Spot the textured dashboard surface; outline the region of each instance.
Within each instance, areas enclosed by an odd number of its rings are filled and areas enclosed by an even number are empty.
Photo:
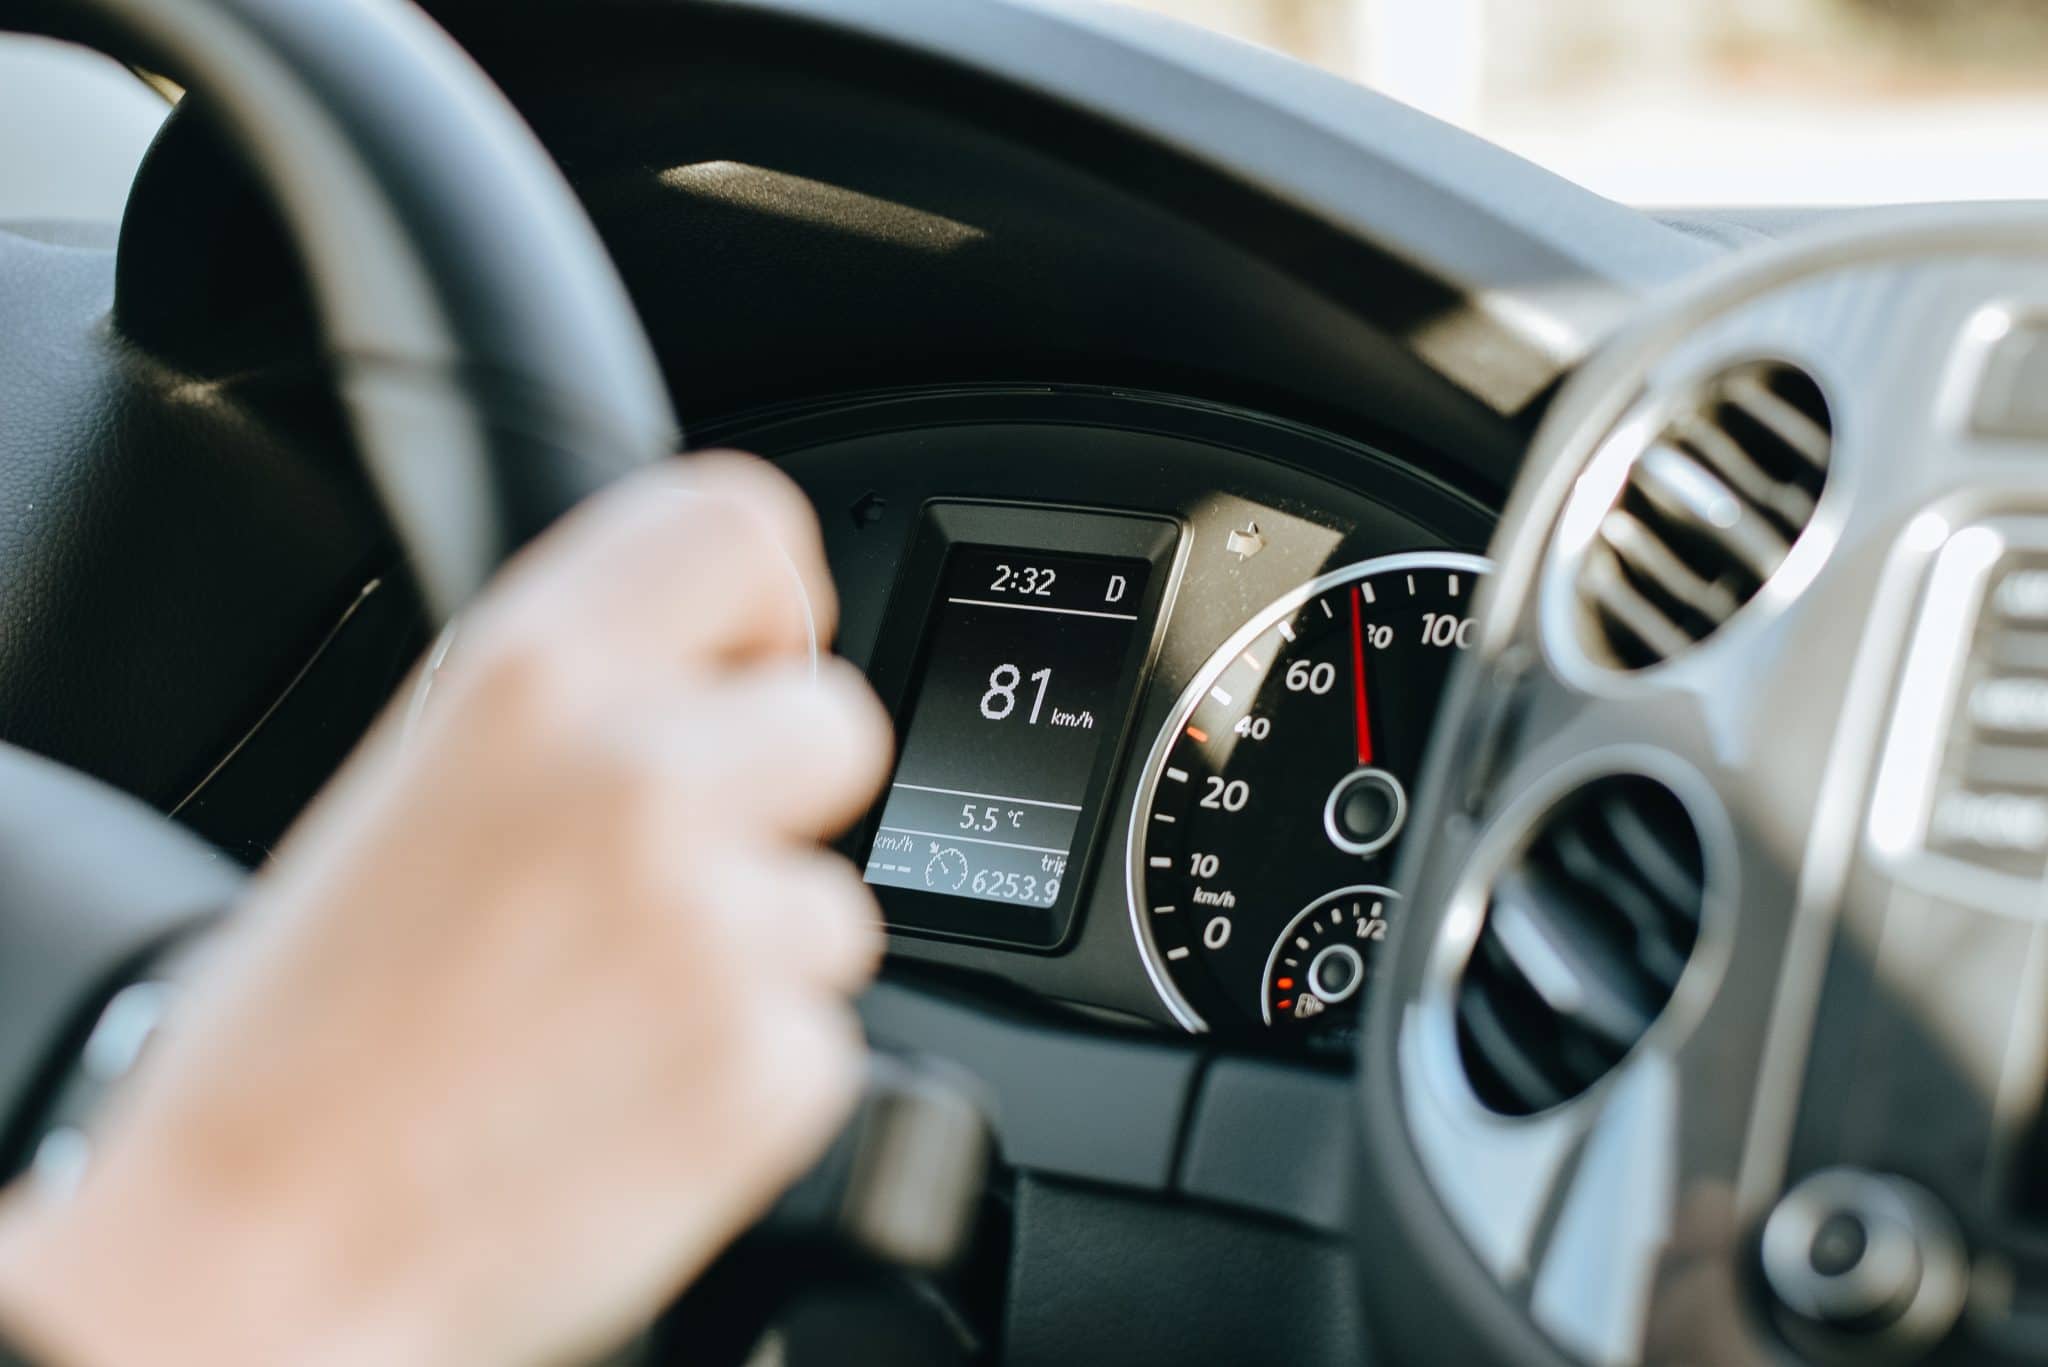
[[[166,806],[176,800],[258,713],[354,592],[373,548],[376,524],[354,471],[332,458],[334,428],[319,429],[324,400],[304,397],[305,426],[278,426],[256,420],[233,385],[181,384],[110,331],[113,261],[108,251],[58,245],[0,231],[0,296],[14,301],[0,339],[0,384],[11,399],[0,432],[0,734]]]

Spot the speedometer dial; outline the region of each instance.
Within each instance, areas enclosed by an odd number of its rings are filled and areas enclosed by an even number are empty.
[[[1130,884],[1133,923],[1153,981],[1176,1018],[1189,1030],[1272,1031],[1331,1039],[1355,1026],[1364,985],[1399,899],[1385,886],[1408,813],[1408,800],[1452,660],[1470,643],[1472,596],[1491,565],[1479,556],[1423,551],[1370,560],[1318,578],[1256,616],[1201,668],[1152,750],[1132,820]]]

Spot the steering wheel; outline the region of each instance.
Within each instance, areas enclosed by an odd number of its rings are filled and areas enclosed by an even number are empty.
[[[191,85],[270,195],[298,250],[316,310],[322,357],[368,473],[411,564],[432,621],[446,621],[516,548],[597,487],[680,446],[661,371],[625,290],[582,207],[533,135],[469,59],[416,8],[392,0],[0,0],[0,26],[86,42]],[[133,1062],[161,1011],[168,960],[238,895],[240,868],[141,802],[49,760],[0,745],[0,1163],[34,1155],[58,1176],[83,1157],[83,1120]],[[718,1296],[687,1298],[677,1310],[698,1361],[741,1360],[789,1287],[787,1255],[801,1251],[819,1279],[877,1263],[900,1270],[941,1268],[964,1244],[978,1208],[986,1156],[986,1125],[971,1085],[935,1065],[876,1059],[859,1110],[828,1154],[713,1272]],[[68,427],[115,427],[105,413],[81,413]],[[175,369],[159,365],[145,383],[180,386]]]
[[[680,438],[653,352],[592,226],[546,154],[504,100],[450,40],[413,8],[384,0],[0,0],[0,27],[83,41],[204,90],[214,116],[271,193],[303,259],[334,384],[358,447],[435,616],[445,618],[479,587],[509,552],[603,482],[676,449]],[[15,749],[0,748],[0,880],[9,891],[0,922],[0,1121],[13,1117],[106,988],[181,929],[226,905],[240,881],[228,862],[145,807],[70,770]]]
[[[2043,1361],[2048,1149],[2048,465],[2048,217],[1985,209],[1903,222],[1736,262],[1617,337],[1557,398],[1499,530],[1491,602],[1441,721],[1405,857],[1412,907],[1366,1031],[1361,1217],[1365,1256],[1366,1302],[1391,1360],[1472,1362]]]

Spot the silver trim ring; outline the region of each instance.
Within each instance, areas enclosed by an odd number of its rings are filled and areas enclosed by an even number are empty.
[[[1362,987],[1366,974],[1364,957],[1351,945],[1340,942],[1325,946],[1311,961],[1306,977],[1306,983],[1311,993],[1332,1005],[1340,1004],[1357,993]],[[1326,963],[1337,958],[1348,959],[1352,966],[1352,977],[1346,985],[1339,989],[1331,989],[1324,986],[1322,980]]]
[[[1391,844],[1405,825],[1410,804],[1403,784],[1390,772],[1375,766],[1353,771],[1333,786],[1324,806],[1324,829],[1331,842],[1341,851],[1362,857],[1373,855]],[[1360,780],[1368,777],[1382,779],[1394,798],[1394,810],[1384,833],[1369,841],[1358,842],[1345,835],[1338,824],[1337,807],[1339,796]]]
[[[1423,1088],[1444,1114],[1460,1125],[1508,1134],[1547,1117],[1592,1106],[1644,1052],[1669,1049],[1698,1023],[1717,992],[1731,955],[1739,904],[1739,851],[1735,832],[1714,786],[1681,757],[1645,744],[1629,742],[1588,751],[1558,765],[1524,787],[1488,824],[1467,856],[1431,937],[1412,996],[1413,1010],[1401,1024],[1402,1035],[1420,1034]],[[1500,874],[1532,844],[1554,811],[1581,792],[1604,780],[1634,777],[1661,784],[1682,804],[1700,843],[1703,876],[1700,924],[1697,941],[1670,995],[1645,1032],[1614,1066],[1584,1091],[1529,1116],[1495,1112],[1474,1091],[1458,1043],[1456,997],[1487,920],[1492,894]]]
[[[1141,893],[1145,866],[1146,814],[1155,800],[1167,753],[1208,691],[1243,651],[1280,619],[1333,588],[1386,573],[1423,569],[1462,570],[1484,580],[1494,574],[1494,562],[1483,556],[1448,549],[1399,553],[1367,559],[1323,574],[1269,604],[1221,644],[1203,663],[1178,698],[1146,757],[1139,788],[1131,807],[1126,836],[1126,898],[1132,929],[1148,979],[1175,1021],[1190,1033],[1205,1033],[1209,1025],[1175,987],[1153,941]]]

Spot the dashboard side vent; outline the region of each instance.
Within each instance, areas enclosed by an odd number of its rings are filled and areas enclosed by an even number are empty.
[[[1596,781],[1552,808],[1517,857],[1497,876],[1474,950],[1456,987],[1455,1014],[1460,1052],[1469,1081],[1480,1101],[1503,1115],[1532,1115],[1577,1096],[1607,1074],[1647,1032],[1671,998],[1698,939],[1704,899],[1704,859],[1696,828],[1683,804],[1663,785],[1642,777],[1616,776]]]
[[[1637,456],[1578,568],[1575,585],[1583,643],[1594,659],[1616,668],[1636,669],[1668,659],[1710,635],[1746,604],[1779,567],[1814,513],[1827,473],[1833,439],[1829,411],[1817,385],[1807,373],[1780,362],[1751,362],[1720,372],[1705,383]]]

